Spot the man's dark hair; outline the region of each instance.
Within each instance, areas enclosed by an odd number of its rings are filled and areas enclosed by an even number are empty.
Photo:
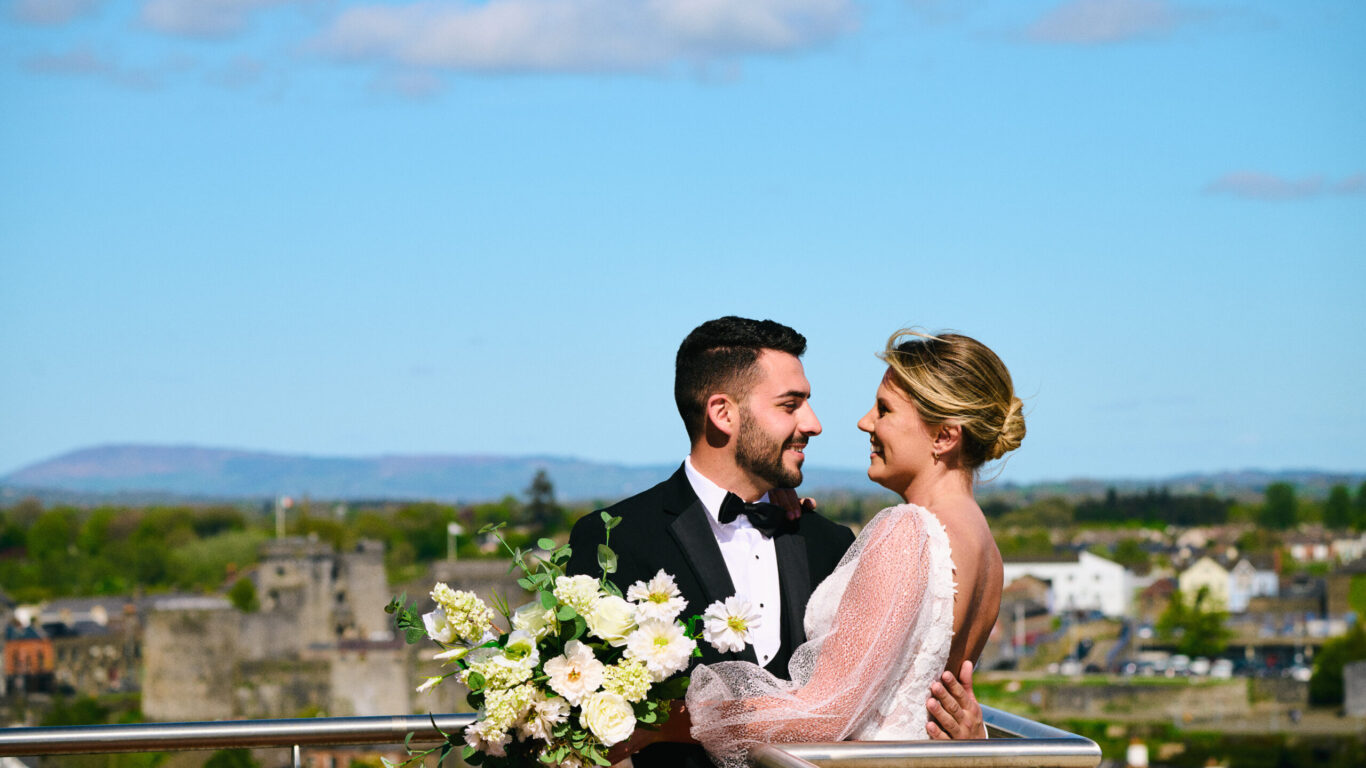
[[[755,365],[762,350],[773,350],[799,357],[805,352],[806,339],[791,328],[770,320],[755,320],[733,316],[728,316],[706,322],[694,329],[682,342],[676,355],[675,400],[690,440],[694,442],[701,436],[705,420],[705,403],[710,394],[725,393],[737,400],[743,399],[754,384]]]

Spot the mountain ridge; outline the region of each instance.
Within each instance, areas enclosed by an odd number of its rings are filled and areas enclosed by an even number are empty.
[[[214,499],[267,498],[282,495],[306,495],[321,499],[378,499],[477,502],[521,493],[539,468],[548,472],[561,500],[611,502],[647,488],[675,471],[676,464],[627,465],[550,455],[504,456],[485,454],[383,454],[372,456],[324,456],[189,445],[119,443],[80,448],[21,468],[0,478],[0,501],[17,496]],[[1249,470],[1182,474],[1165,478],[1105,479],[1078,478],[1031,483],[999,483],[982,487],[983,495],[1020,493],[1077,496],[1103,494],[1108,487],[1129,492],[1162,486],[1174,492],[1237,495],[1259,492],[1271,482],[1292,482],[1310,497],[1324,495],[1333,484],[1344,483],[1354,488],[1366,478],[1366,473],[1307,470]],[[861,470],[807,467],[802,491],[880,493]]]

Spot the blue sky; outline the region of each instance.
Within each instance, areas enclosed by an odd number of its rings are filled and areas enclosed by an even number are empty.
[[[1366,470],[1366,301],[1366,4],[1349,0],[1184,3],[1173,0],[528,0],[360,2],[337,0],[3,0],[0,24],[0,474],[80,446],[130,442],[177,443],[331,455],[398,453],[553,454],[636,464],[678,461],[687,445],[671,401],[672,353],[698,322],[727,313],[780,319],[808,335],[807,371],[825,431],[807,451],[814,466],[863,467],[867,440],[853,425],[873,400],[886,335],[904,325],[961,330],[999,351],[1027,402],[1029,435],[1003,478],[1138,477],[1242,468]]]

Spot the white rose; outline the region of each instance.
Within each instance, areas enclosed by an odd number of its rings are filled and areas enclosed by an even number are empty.
[[[593,602],[589,613],[585,617],[590,633],[616,647],[626,645],[626,638],[635,627],[635,608],[623,598],[612,595],[603,595]]]
[[[445,609],[438,607],[433,611],[423,615],[422,619],[427,633],[432,640],[444,644],[453,643],[456,639],[455,630],[448,621]]]
[[[590,730],[604,745],[609,747],[630,737],[636,726],[636,721],[632,707],[622,695],[600,691],[588,697],[583,703],[580,724]]]
[[[511,619],[513,628],[530,634],[538,641],[553,629],[555,622],[554,610],[545,608],[537,600],[523,605],[516,609]]]
[[[510,635],[503,650],[503,656],[529,669],[534,668],[540,660],[536,637],[529,633],[522,630],[514,630]]]

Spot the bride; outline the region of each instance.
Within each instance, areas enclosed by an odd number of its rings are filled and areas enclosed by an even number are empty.
[[[748,662],[726,662],[696,667],[685,703],[662,731],[638,731],[629,748],[633,751],[657,740],[700,742],[716,762],[728,768],[744,765],[749,748],[759,743],[885,740],[985,736],[971,691],[971,666],[982,652],[997,617],[1002,589],[1001,557],[972,491],[979,467],[1019,447],[1026,431],[1021,407],[1006,367],[990,349],[972,338],[955,334],[930,335],[904,330],[892,335],[882,356],[888,365],[872,407],[857,425],[872,441],[868,478],[900,495],[906,503],[884,509],[866,526],[834,572],[815,589],[805,615],[806,642],[792,654],[789,683]],[[966,689],[947,670],[960,670]]]

